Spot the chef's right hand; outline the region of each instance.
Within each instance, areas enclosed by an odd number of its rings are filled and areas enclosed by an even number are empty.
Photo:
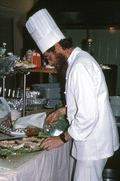
[[[50,125],[54,125],[58,123],[58,121],[57,121],[60,116],[66,114],[66,107],[62,107],[64,108],[60,108],[48,115],[48,116],[46,120],[50,122],[49,123]]]

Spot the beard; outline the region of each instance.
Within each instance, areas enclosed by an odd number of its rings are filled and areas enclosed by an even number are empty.
[[[66,80],[65,80],[67,68],[68,68],[68,64],[67,59],[64,55],[60,54],[56,54],[56,59],[58,60],[54,63],[54,67],[57,69],[58,73],[58,77],[61,87],[61,96],[62,104],[65,106],[66,105],[65,94],[64,95],[65,90],[65,86]]]
[[[58,72],[64,70],[64,71],[67,70],[68,64],[67,59],[64,55],[60,54],[57,54],[56,57],[57,61],[53,64],[58,71]]]

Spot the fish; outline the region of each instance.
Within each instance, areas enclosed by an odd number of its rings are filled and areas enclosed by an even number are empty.
[[[18,145],[11,147],[15,150],[18,150],[24,147],[25,143],[21,143],[23,144]]]

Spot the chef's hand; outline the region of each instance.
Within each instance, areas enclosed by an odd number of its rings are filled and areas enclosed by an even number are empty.
[[[41,142],[40,149],[49,151],[50,150],[54,148],[59,147],[65,143],[59,138],[61,137],[58,136],[56,137],[50,137],[46,138],[42,143]]]
[[[58,123],[57,119],[58,121],[58,119],[61,115],[65,115],[66,113],[66,107],[62,107],[64,108],[60,108],[48,115],[48,116],[46,120],[50,122],[49,123],[50,125],[54,125]]]

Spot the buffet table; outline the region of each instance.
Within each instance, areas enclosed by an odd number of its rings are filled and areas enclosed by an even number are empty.
[[[58,148],[53,149],[49,151],[42,151],[31,153],[27,153],[20,155],[10,155],[6,158],[1,158],[0,161],[0,180],[5,181],[32,181],[63,181],[61,180],[69,181],[72,179],[71,178],[74,162],[72,158],[70,156],[71,145],[71,141],[70,141]]]

